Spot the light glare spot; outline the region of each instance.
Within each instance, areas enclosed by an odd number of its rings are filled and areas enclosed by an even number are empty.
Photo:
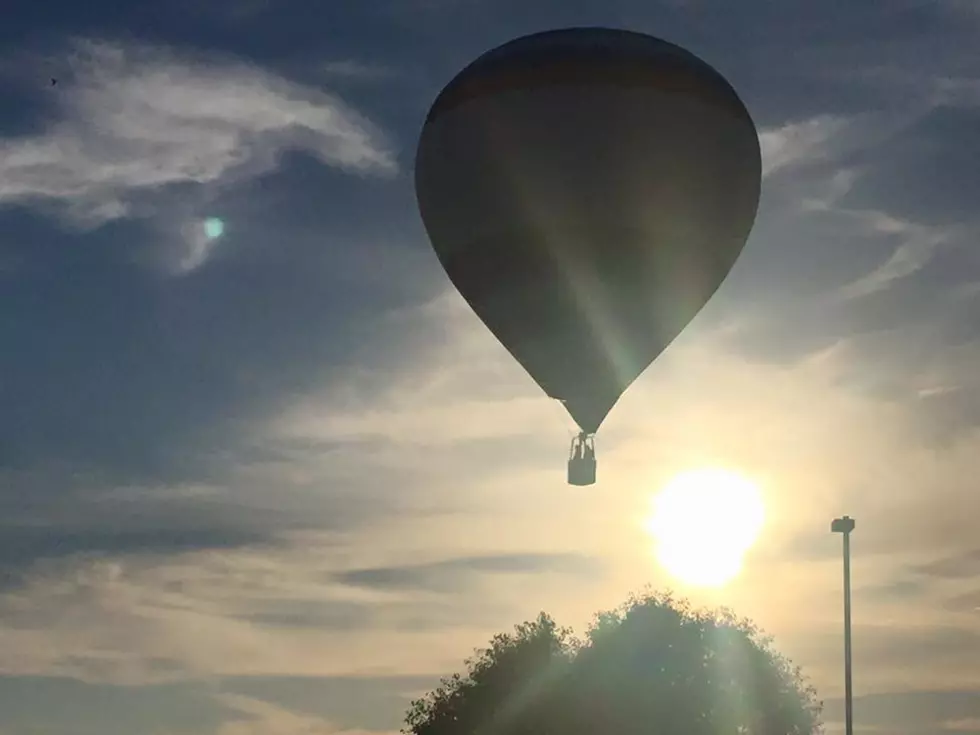
[[[220,218],[212,217],[206,219],[204,223],[204,231],[206,236],[210,239],[215,239],[221,236],[224,230],[224,223]]]

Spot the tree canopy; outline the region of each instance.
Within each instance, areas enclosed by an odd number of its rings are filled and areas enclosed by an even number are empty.
[[[579,639],[545,613],[516,627],[513,633],[499,634],[465,663],[467,672],[443,679],[438,688],[412,703],[402,732],[418,735],[624,735],[656,733],[666,735],[811,735],[819,731],[821,704],[798,668],[772,649],[772,640],[748,620],[737,618],[728,610],[694,610],[689,603],[667,594],[646,593],[632,597],[618,609],[597,614],[584,639]]]

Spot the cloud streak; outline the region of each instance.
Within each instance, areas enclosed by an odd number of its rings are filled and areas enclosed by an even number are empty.
[[[412,566],[397,566],[357,569],[345,572],[339,576],[339,581],[349,585],[384,590],[413,589],[443,591],[459,591],[464,587],[468,577],[478,573],[499,575],[530,574],[556,572],[577,576],[589,575],[595,571],[595,560],[575,554],[512,554],[466,557]]]

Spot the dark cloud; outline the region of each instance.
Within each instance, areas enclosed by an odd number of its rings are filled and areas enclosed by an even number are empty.
[[[517,574],[553,572],[578,576],[594,576],[598,571],[596,560],[576,554],[509,554],[503,555],[464,557],[420,565],[369,568],[353,570],[338,575],[338,580],[348,585],[384,589],[421,589],[433,591],[452,591],[467,586],[472,577],[483,574]]]

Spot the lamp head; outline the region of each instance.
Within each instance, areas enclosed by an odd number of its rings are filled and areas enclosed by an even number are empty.
[[[848,534],[855,529],[855,520],[847,516],[843,516],[843,517],[832,520],[831,529],[831,533],[839,533]]]

